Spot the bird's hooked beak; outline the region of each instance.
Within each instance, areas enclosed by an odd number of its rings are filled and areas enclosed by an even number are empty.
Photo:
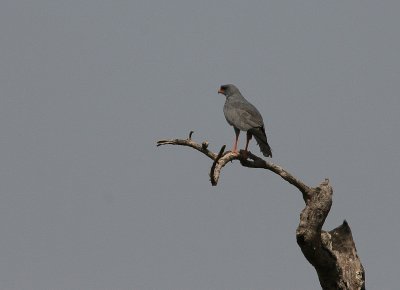
[[[221,88],[218,90],[218,94],[223,94],[226,92]]]

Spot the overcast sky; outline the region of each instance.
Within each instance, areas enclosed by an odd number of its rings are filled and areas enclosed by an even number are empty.
[[[221,84],[234,82],[263,115],[275,161],[312,187],[328,176],[334,189],[334,204],[323,229],[330,230],[347,220],[353,232],[358,252],[365,269],[368,289],[397,289],[399,276],[400,196],[398,184],[400,177],[400,31],[400,1],[326,1],[320,0],[276,1],[186,1],[110,1],[2,0],[0,8],[0,289],[24,289],[253,290],[320,289],[317,274],[296,245],[295,232],[304,203],[298,191],[272,172],[243,168],[237,161],[224,168],[218,187],[210,186],[208,174],[211,163],[204,155],[187,148],[154,146],[157,139],[186,137],[191,129],[197,141],[209,140],[211,150],[218,151],[222,145],[232,146],[234,131],[225,121],[222,110],[225,98],[216,92]],[[260,154],[253,139],[249,150]],[[245,146],[242,133],[240,147]]]

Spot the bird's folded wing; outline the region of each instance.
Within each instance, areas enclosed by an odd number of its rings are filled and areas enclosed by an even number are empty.
[[[237,128],[243,131],[246,131],[252,128],[259,127],[263,126],[263,120],[260,113],[258,111],[253,105],[249,103],[237,102],[232,102],[226,104],[224,108],[224,112],[226,119],[228,123]]]

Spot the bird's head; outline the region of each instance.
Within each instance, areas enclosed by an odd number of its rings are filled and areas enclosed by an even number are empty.
[[[238,89],[235,85],[231,84],[225,84],[227,85],[222,85],[218,91],[219,94],[222,94],[228,97],[234,94],[239,93],[240,93]]]

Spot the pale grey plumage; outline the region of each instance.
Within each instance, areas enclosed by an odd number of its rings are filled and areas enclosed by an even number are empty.
[[[247,150],[248,143],[252,136],[254,136],[264,156],[268,156],[272,157],[272,153],[266,137],[263,120],[261,115],[257,109],[249,102],[244,98],[236,86],[229,84],[221,86],[219,93],[225,94],[226,98],[223,111],[226,119],[229,124],[234,127],[236,135],[236,141],[234,146],[234,150],[236,149],[238,136],[240,131],[247,131],[247,135],[246,150]]]

